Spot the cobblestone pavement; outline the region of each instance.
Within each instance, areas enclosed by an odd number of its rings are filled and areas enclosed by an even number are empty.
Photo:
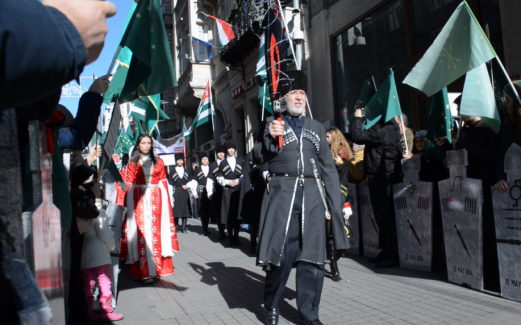
[[[217,241],[217,231],[213,225],[210,237],[201,236],[200,222],[191,218],[189,222],[189,234],[178,234],[181,252],[174,257],[175,274],[149,285],[130,280],[129,268],[122,267],[117,312],[125,314],[125,319],[116,324],[183,324],[262,324],[263,285],[264,275],[261,268],[255,266],[255,258],[247,253],[249,245],[249,234],[241,231],[241,241],[243,245],[238,248],[224,248],[224,242]],[[444,271],[429,273],[395,268],[375,271],[363,257],[354,256],[339,260],[340,271],[344,281],[336,283],[326,277],[320,307],[321,321],[325,324],[481,324],[521,324],[521,304],[487,293],[483,293],[447,283]],[[295,273],[293,271],[279,308],[281,315],[280,324],[293,324],[299,322],[295,297]]]

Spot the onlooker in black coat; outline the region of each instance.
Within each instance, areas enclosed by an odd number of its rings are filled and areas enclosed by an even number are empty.
[[[403,154],[400,142],[403,132],[396,118],[386,123],[378,123],[368,130],[365,130],[362,110],[356,110],[351,133],[352,142],[365,145],[364,158],[364,175],[367,179],[369,187],[371,201],[379,231],[379,244],[382,249],[380,255],[368,261],[378,263],[376,267],[390,267],[398,265],[398,249],[392,185],[402,181],[401,172],[401,160]]]

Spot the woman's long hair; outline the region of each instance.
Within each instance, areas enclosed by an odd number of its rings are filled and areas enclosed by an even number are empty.
[[[326,133],[331,133],[331,141],[330,145],[333,158],[337,155],[343,159],[350,160],[353,156],[351,149],[347,141],[339,129],[335,127],[330,127],[332,128],[327,129]]]
[[[122,164],[121,169],[126,168],[129,162],[129,154],[127,153],[128,154],[123,154],[122,159],[121,157]]]
[[[137,168],[138,160],[139,162],[141,152],[139,150],[139,145],[141,142],[145,137],[149,138],[151,142],[151,147],[149,153],[151,159],[154,165],[158,162],[154,155],[153,144],[152,139],[149,135],[145,134],[141,134],[136,141],[132,155],[131,163],[133,163]]]

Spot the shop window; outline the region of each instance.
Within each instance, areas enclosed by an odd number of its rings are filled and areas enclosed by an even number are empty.
[[[409,71],[403,5],[403,0],[396,0],[366,18],[341,34],[334,39],[335,49],[336,103],[340,118],[339,127],[343,133],[349,132],[349,122],[354,114],[355,107],[364,106],[374,92],[375,86],[379,87],[389,75],[391,67],[394,72],[398,92],[403,112],[409,115],[411,110],[410,99],[410,87],[401,83]]]
[[[413,47],[414,53],[425,52],[433,42],[447,21],[461,2],[460,0],[412,0],[412,10],[414,22],[415,40]]]

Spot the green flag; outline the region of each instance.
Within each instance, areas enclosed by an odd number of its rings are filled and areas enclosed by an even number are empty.
[[[270,93],[269,89],[267,72],[266,67],[266,63],[265,36],[264,31],[260,39],[259,51],[259,55],[256,68],[256,81],[259,87],[258,98],[258,102],[260,109],[265,108],[263,109],[267,111],[264,113],[268,116],[272,116],[273,112]],[[261,113],[262,116],[262,110]]]
[[[136,142],[138,138],[141,134],[146,134],[146,133],[142,125],[142,122],[140,120],[136,120],[136,129],[135,138]]]
[[[465,116],[476,116],[481,117],[484,122],[497,134],[499,133],[501,123],[496,105],[494,93],[486,66],[486,64],[482,64],[481,66],[467,73],[464,86],[460,108],[460,115]]]
[[[434,136],[441,137],[447,137],[448,142],[452,143],[451,132],[454,124],[450,107],[450,103],[448,97],[447,88],[443,88],[442,90],[437,93],[433,96],[430,110],[429,115],[429,120],[427,132],[427,139],[434,141]]]
[[[135,139],[133,139],[133,136],[129,133],[131,132],[122,132],[119,137],[117,146],[114,153],[119,155],[120,154],[128,154],[130,150],[130,148],[134,146],[135,144]]]
[[[103,102],[107,104],[111,103],[114,95],[120,95],[124,85],[128,73],[128,69],[131,61],[132,56],[132,52],[126,47],[122,47],[116,59],[118,66],[109,86],[109,89],[103,95]],[[137,6],[136,2],[132,1],[132,2],[120,40],[121,44],[121,39],[125,32],[132,17]]]
[[[354,117],[354,113],[357,109],[364,108],[375,93],[375,89],[373,84],[370,80],[366,79],[362,82],[362,85],[359,96],[356,102],[353,106],[354,106],[354,109],[350,110],[348,117],[349,121],[352,121]]]
[[[502,99],[504,95],[503,88],[501,88],[498,84],[496,80],[495,79],[493,83],[494,85],[494,93],[496,105],[500,114],[500,117],[505,114],[506,114],[506,107],[505,107],[503,102]]]
[[[384,117],[384,122],[386,123],[393,118],[402,114],[394,77],[394,73],[392,69],[390,69],[390,75],[377,91],[366,106],[364,113],[367,122],[366,129],[369,129],[379,122],[382,117]]]
[[[183,127],[182,131],[183,135],[183,138],[190,137],[190,133],[189,133],[187,128],[186,125],[186,117],[183,117]]]
[[[482,64],[489,61],[497,56],[492,46],[472,12],[467,3],[464,0],[457,8],[433,43],[420,60],[408,75],[403,82],[423,92],[428,96],[433,95],[466,73],[478,67]]]
[[[121,101],[122,103],[134,100],[139,97],[157,94],[177,86],[171,51],[164,24],[162,9],[159,0],[141,0],[138,4],[133,16],[130,21],[121,41],[120,45],[128,47],[132,52],[132,56],[127,77],[121,95]]]
[[[157,140],[160,140],[160,136],[158,127],[158,123],[160,119],[170,120],[170,118],[159,108],[161,100],[160,98],[160,94],[144,97],[148,103],[147,104],[145,120],[145,123],[148,134],[153,137]]]
[[[126,191],[126,185],[122,178],[120,173],[115,163],[111,157],[109,165],[105,167],[113,176],[116,182],[117,181],[119,183],[124,192]]]
[[[189,140],[194,129],[207,122],[210,120],[210,112],[214,110],[211,109],[211,86],[210,82],[208,82],[195,117],[189,129],[185,132],[183,129],[183,137],[188,140]],[[183,127],[186,128],[186,126]]]

